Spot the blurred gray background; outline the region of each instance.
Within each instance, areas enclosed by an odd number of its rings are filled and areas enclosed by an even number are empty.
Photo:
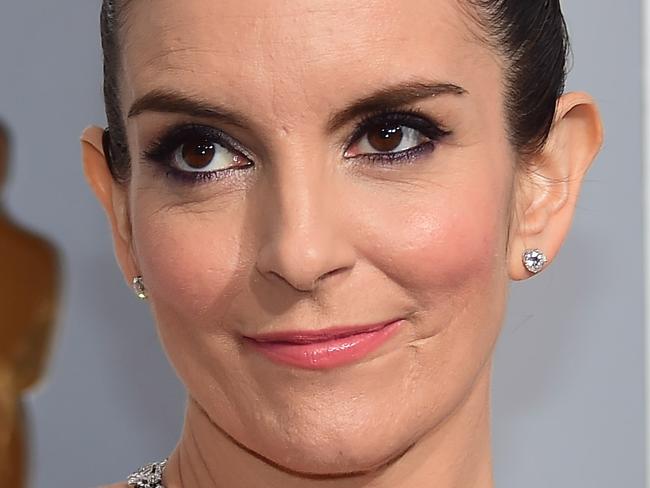
[[[572,232],[554,265],[536,279],[513,285],[508,320],[497,350],[493,401],[495,474],[498,488],[546,488],[550,487],[635,488],[644,486],[644,359],[641,140],[640,1],[573,0],[564,2],[576,59],[568,88],[588,90],[599,101],[606,124],[606,144],[584,186]],[[78,138],[85,124],[104,122],[101,94],[101,70],[98,25],[99,0],[32,0],[3,2],[0,18],[0,115],[13,127],[16,147],[7,205],[13,215],[56,242],[64,253],[66,274],[62,310],[49,377],[28,401],[32,425],[33,487],[89,487],[120,479],[144,461],[161,459],[172,449],[180,430],[184,403],[183,391],[160,350],[147,307],[137,302],[122,281],[113,258],[107,223],[82,179]]]

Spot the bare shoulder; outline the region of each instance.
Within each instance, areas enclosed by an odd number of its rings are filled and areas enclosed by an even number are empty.
[[[127,484],[125,483],[114,483],[116,484],[107,485],[103,485],[97,488],[129,488]]]

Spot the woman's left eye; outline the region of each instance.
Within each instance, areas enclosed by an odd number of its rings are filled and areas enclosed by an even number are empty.
[[[445,137],[451,135],[451,131],[444,129],[425,115],[411,110],[400,112],[389,112],[370,116],[360,123],[343,156],[348,159],[365,158],[370,160],[391,162],[414,158],[420,154],[432,151],[437,143]]]
[[[350,158],[363,155],[378,154],[393,154],[408,151],[431,141],[431,138],[426,136],[417,129],[396,123],[385,123],[369,127],[361,137],[346,151],[345,156]]]

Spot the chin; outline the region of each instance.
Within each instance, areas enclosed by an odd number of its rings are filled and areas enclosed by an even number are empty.
[[[413,442],[406,439],[398,438],[390,431],[380,427],[376,427],[365,432],[356,432],[352,434],[340,431],[335,433],[322,431],[303,436],[298,433],[290,438],[285,437],[277,442],[271,442],[260,454],[272,463],[277,465],[285,470],[309,476],[362,474],[380,469],[405,452]]]

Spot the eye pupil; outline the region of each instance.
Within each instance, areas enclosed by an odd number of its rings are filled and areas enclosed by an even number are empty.
[[[197,140],[184,144],[182,150],[182,155],[184,162],[193,168],[198,169],[208,166],[215,156],[216,150],[214,144],[203,140]]]
[[[384,125],[373,128],[368,134],[368,141],[372,147],[378,151],[384,152],[393,151],[400,145],[403,139],[403,132],[401,126],[389,125]]]

